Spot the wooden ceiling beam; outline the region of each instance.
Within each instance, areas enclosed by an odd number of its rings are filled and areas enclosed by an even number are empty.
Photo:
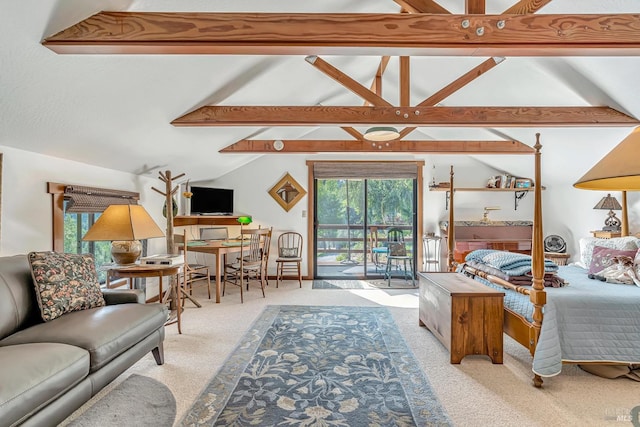
[[[465,0],[465,13],[468,14],[485,14],[485,0]]]
[[[521,0],[503,12],[503,14],[530,14],[538,11],[544,6],[553,0]]]
[[[396,14],[338,13],[216,13],[100,12],[44,40],[41,44],[59,53],[78,54],[227,54],[294,55],[386,55],[409,56],[427,55],[524,56],[611,56],[640,55],[640,14],[506,15]]]
[[[441,6],[433,0],[393,0],[398,4],[406,10],[411,13],[421,13],[444,14],[451,14],[448,10]]]
[[[494,67],[503,61],[504,61],[504,58],[489,58],[435,93],[417,105],[420,106],[434,106],[445,99],[449,96]],[[408,127],[400,131],[400,137],[403,138],[417,128],[413,127]]]
[[[486,127],[519,127],[622,126],[632,126],[640,124],[639,120],[608,107],[420,107],[380,107],[326,106],[204,106],[173,121],[173,126],[315,126],[338,125],[342,126],[391,124],[396,125]]]
[[[530,146],[518,141],[461,141],[457,140],[447,141],[406,141],[400,140],[385,142],[357,141],[349,140],[281,140],[284,144],[284,148],[277,150],[273,147],[274,140],[241,140],[220,150],[219,153],[300,153],[363,152],[371,153],[376,152],[389,152],[443,154],[531,154],[535,152]]]
[[[399,86],[400,90],[399,99],[399,105],[404,106],[410,106],[410,57],[406,56],[401,56],[399,59]]]
[[[393,105],[382,98],[382,97],[363,86],[355,80],[350,77],[321,58],[312,55],[305,57],[305,60],[316,68],[342,85],[346,88],[370,103],[375,106],[391,106]]]

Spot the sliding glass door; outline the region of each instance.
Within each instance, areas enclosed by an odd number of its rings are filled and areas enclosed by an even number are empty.
[[[314,214],[315,250],[314,277],[329,279],[357,279],[380,278],[384,276],[387,265],[387,231],[391,228],[399,228],[403,234],[408,254],[412,255],[415,267],[416,205],[416,180],[411,178],[388,179],[366,178],[350,179],[328,178],[315,180],[315,210]],[[391,270],[393,278],[396,269]]]

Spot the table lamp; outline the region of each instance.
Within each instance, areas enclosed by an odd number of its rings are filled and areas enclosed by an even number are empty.
[[[601,229],[604,231],[620,231],[621,227],[621,221],[616,216],[613,210],[621,210],[622,207],[615,197],[613,197],[608,193],[607,196],[603,197],[597,204],[593,209],[600,209],[609,210],[607,218],[605,220],[605,226]]]
[[[139,239],[163,237],[164,233],[157,225],[142,205],[109,205],[84,236],[82,241],[111,241],[111,255],[115,263],[119,265],[134,264],[140,255],[142,247]]]
[[[627,191],[640,191],[640,164],[637,160],[640,153],[640,127],[636,127],[633,131],[574,184],[575,188],[605,191],[622,191],[622,213],[621,236],[629,236],[628,225],[627,202]]]
[[[241,230],[244,225],[248,225],[252,223],[252,217],[250,216],[240,216],[237,218],[237,222],[240,223],[241,227]]]

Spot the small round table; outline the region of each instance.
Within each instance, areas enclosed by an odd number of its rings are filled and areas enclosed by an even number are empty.
[[[159,285],[158,299],[161,303],[165,303],[171,299],[171,309],[175,309],[177,314],[177,326],[179,334],[181,334],[181,304],[179,300],[180,291],[183,291],[179,283],[180,279],[179,274],[183,264],[171,265],[145,265],[133,264],[131,265],[115,265],[106,267],[106,285],[109,289],[111,279],[125,278],[129,279],[129,286],[133,289],[133,284],[132,279],[141,278],[157,277]],[[171,280],[169,288],[163,296],[163,276],[173,276],[176,275],[176,281]]]

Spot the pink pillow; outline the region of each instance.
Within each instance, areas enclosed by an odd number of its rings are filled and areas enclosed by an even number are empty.
[[[613,262],[613,257],[618,256],[629,256],[632,260],[635,258],[637,250],[620,250],[599,246],[595,246],[593,250],[593,254],[589,270],[589,274],[595,274],[610,266]]]

